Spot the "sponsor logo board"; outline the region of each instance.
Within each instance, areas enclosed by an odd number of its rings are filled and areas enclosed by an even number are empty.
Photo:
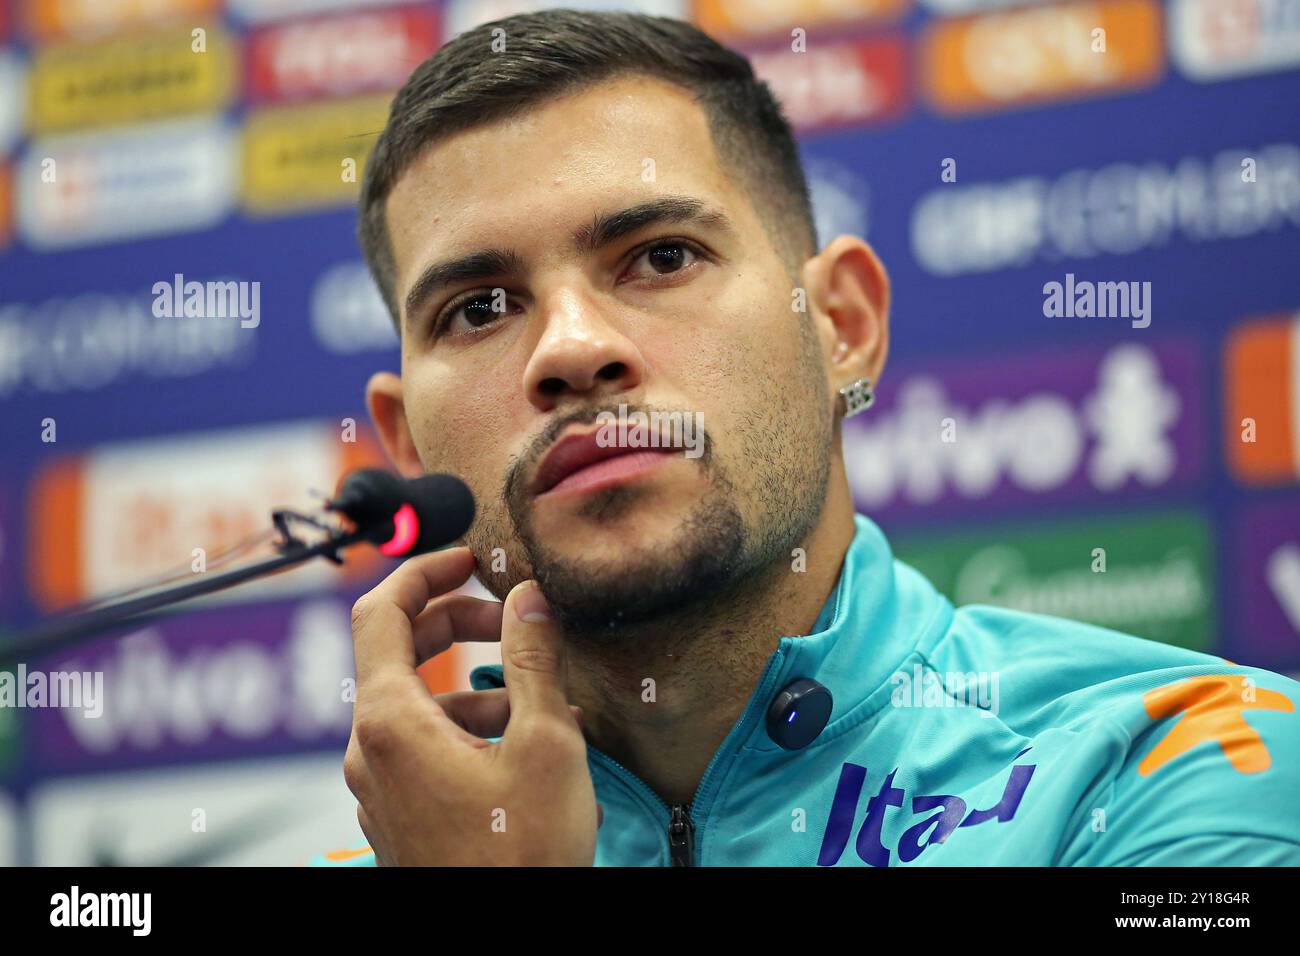
[[[1072,619],[1203,652],[1211,652],[1216,630],[1212,534],[1203,517],[1191,512],[1017,525],[951,535],[894,535],[894,555],[917,568],[956,605],[985,604]]]
[[[31,247],[44,251],[203,229],[218,224],[231,209],[235,193],[237,150],[231,128],[219,118],[199,117],[94,133],[54,136],[31,142],[17,168],[16,210],[19,236]]]
[[[1206,425],[1203,386],[1206,376],[1196,345],[1188,340],[999,355],[996,361],[927,362],[924,370],[890,369],[870,413],[844,422],[843,439],[851,490],[860,509],[872,515],[916,517],[968,513],[972,505],[1040,505],[1047,502],[1109,498],[1193,486],[1204,472]]]

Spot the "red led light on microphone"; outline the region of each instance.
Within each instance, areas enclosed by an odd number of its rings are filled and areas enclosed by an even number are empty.
[[[380,546],[379,550],[386,556],[397,557],[408,553],[415,544],[419,536],[419,523],[417,515],[413,507],[409,504],[403,504],[393,516],[393,521],[395,530],[392,538]]]

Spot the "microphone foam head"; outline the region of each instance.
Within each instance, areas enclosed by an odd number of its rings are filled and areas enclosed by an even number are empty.
[[[450,474],[431,474],[408,480],[381,469],[363,469],[347,476],[328,508],[346,515],[366,537],[388,556],[400,558],[441,548],[462,537],[472,524],[475,512],[473,495],[463,481]]]
[[[435,550],[461,538],[472,525],[476,510],[473,494],[463,481],[451,474],[437,473],[423,476],[409,481],[406,504],[410,506],[417,523],[409,548],[390,556],[402,556]],[[395,526],[395,532],[401,535],[402,529]],[[410,538],[409,530],[405,537]]]

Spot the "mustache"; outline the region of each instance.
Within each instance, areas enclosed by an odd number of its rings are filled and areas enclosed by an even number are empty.
[[[671,409],[653,405],[630,405],[625,399],[584,407],[557,417],[549,423],[529,442],[524,450],[508,468],[502,496],[507,506],[521,501],[529,479],[546,453],[564,431],[572,425],[594,425],[604,416],[618,416],[620,404],[628,415],[639,411],[648,417],[653,413],[667,415],[674,412],[683,415],[694,414],[683,409]],[[710,433],[701,426],[703,450],[698,463],[706,469],[711,461],[713,444]]]

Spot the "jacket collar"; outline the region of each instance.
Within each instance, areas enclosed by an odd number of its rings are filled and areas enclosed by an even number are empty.
[[[917,570],[896,561],[884,533],[872,520],[860,513],[854,515],[855,533],[846,551],[839,578],[809,634],[783,637],[775,654],[778,672],[775,681],[761,681],[757,693],[773,682],[777,690],[798,678],[813,678],[829,689],[834,701],[831,717],[822,735],[833,734],[841,720],[856,724],[889,699],[892,675],[901,670],[920,644],[930,644],[946,631],[951,620],[952,606]],[[500,663],[473,668],[470,684],[476,690],[505,686]],[[760,720],[752,745],[763,750],[778,747],[761,730]]]
[[[856,532],[847,550],[839,580],[810,634],[785,638],[781,647],[788,647],[789,658],[779,683],[802,677],[812,677],[832,691],[834,705],[827,730],[833,730],[835,723],[867,702],[889,697],[893,684],[891,677],[902,669],[921,644],[930,644],[946,630],[951,620],[952,606],[916,569],[896,561],[883,531],[867,515],[855,514]]]

